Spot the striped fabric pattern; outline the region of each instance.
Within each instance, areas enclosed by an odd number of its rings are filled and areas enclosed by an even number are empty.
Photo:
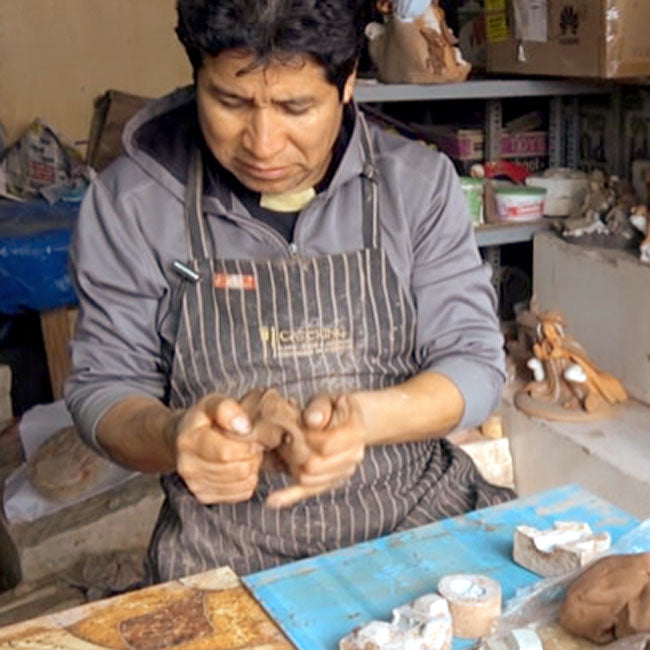
[[[188,184],[185,212],[191,251],[188,265],[202,277],[198,283],[186,282],[180,301],[181,314],[170,382],[170,405],[186,409],[211,390],[239,398],[255,387],[273,387],[304,406],[312,396],[322,392],[337,394],[362,389],[379,389],[400,383],[420,371],[414,359],[416,311],[408,291],[401,286],[381,246],[376,183],[373,174],[370,138],[364,140],[367,169],[362,181],[364,195],[362,224],[366,248],[348,253],[307,258],[291,257],[258,261],[216,258],[208,245],[200,202],[202,183],[200,154],[195,157]],[[242,575],[504,501],[514,496],[512,492],[486,483],[468,456],[442,438],[418,442],[370,447],[356,473],[344,486],[286,509],[272,510],[263,507],[268,492],[290,484],[288,475],[262,469],[256,495],[246,503],[203,506],[191,494],[176,473],[162,478],[166,497],[149,549],[149,582],[163,581],[226,564]]]

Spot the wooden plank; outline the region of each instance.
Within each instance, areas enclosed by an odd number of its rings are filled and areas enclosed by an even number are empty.
[[[524,523],[540,528],[549,528],[555,520],[587,521],[595,532],[609,531],[614,542],[639,523],[635,518],[577,486],[568,486],[385,537],[344,549],[244,577],[243,581],[297,647],[313,650],[336,650],[339,639],[357,626],[371,620],[389,620],[392,609],[427,593],[435,592],[438,580],[449,573],[482,573],[499,580],[505,599],[513,598],[517,589],[538,581],[538,576],[514,564],[511,560],[513,533],[516,526]],[[454,650],[470,647],[474,642],[454,639]]]
[[[230,569],[223,567],[192,577],[158,585],[0,629],[0,647],[23,648],[33,650],[49,650],[53,648],[85,650],[101,650],[107,648],[129,648],[136,650],[159,648],[180,648],[196,650],[288,650],[292,647],[280,630],[242,585],[236,575]]]
[[[40,319],[52,391],[53,399],[57,400],[63,398],[63,385],[70,371],[69,343],[73,333],[78,311],[77,307],[62,307],[57,309],[40,312]]]

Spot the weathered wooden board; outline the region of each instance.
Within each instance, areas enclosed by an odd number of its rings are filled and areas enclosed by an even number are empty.
[[[144,589],[0,629],[0,648],[39,650],[157,650],[163,649],[202,650],[285,650],[292,647],[279,629],[241,584],[236,575],[229,568],[220,568],[200,575]]]
[[[247,576],[242,580],[297,647],[307,650],[336,650],[339,639],[357,626],[371,620],[390,620],[391,609],[426,593],[435,592],[438,580],[444,575],[452,573],[481,573],[499,580],[505,599],[513,598],[517,589],[538,581],[539,577],[511,562],[514,527],[523,523],[539,528],[549,528],[555,520],[587,521],[595,532],[609,531],[614,542],[639,523],[635,518],[577,486],[571,485],[475,512],[323,555]],[[455,639],[453,649],[469,648],[474,642]]]

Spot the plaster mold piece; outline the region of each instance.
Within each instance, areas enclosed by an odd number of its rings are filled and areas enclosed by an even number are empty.
[[[452,641],[452,619],[448,605],[445,599],[436,594],[428,594],[393,610],[392,622],[372,621],[358,628],[340,640],[339,650],[450,650]]]
[[[496,625],[501,614],[501,588],[499,583],[485,576],[472,574],[452,574],[442,578],[438,584],[438,592],[448,601],[453,623],[453,635],[460,638],[471,639],[488,636]]]
[[[569,586],[560,613],[559,623],[569,632],[599,644],[603,644],[625,637],[641,634],[650,634],[650,552],[626,555],[614,555],[599,560],[590,567]]]
[[[515,394],[515,405],[528,415],[558,421],[573,421],[601,419],[611,415],[613,406],[626,400],[628,395],[619,380],[598,368],[588,357],[583,347],[565,333],[562,315],[556,311],[537,313],[532,309],[532,317],[537,320],[536,339],[532,344],[532,355],[525,364],[533,372],[534,379]]]
[[[544,577],[560,576],[584,566],[598,555],[609,549],[611,545],[611,536],[607,533],[594,534],[589,525],[581,522],[555,522],[552,529],[542,530],[523,525],[517,527],[514,534],[513,557],[514,561],[525,568]]]

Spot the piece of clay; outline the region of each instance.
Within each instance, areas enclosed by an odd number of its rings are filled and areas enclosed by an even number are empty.
[[[451,574],[442,578],[438,584],[438,592],[448,601],[453,623],[453,635],[462,638],[472,639],[486,636],[491,633],[501,614],[501,588],[498,582],[482,575],[466,574]]]
[[[258,389],[250,392],[242,399],[241,404],[247,412],[252,423],[252,437],[264,447],[267,452],[276,452],[289,468],[302,466],[309,457],[310,452],[302,426],[302,416],[298,407],[283,397],[274,389],[262,390]]]
[[[74,426],[68,426],[57,431],[54,435],[41,445],[27,463],[28,475],[31,483],[42,496],[53,501],[73,501],[87,493],[100,483],[110,468],[111,463],[85,444]]]
[[[591,566],[569,586],[560,613],[559,622],[566,630],[576,635],[601,644],[610,642],[616,639],[641,633],[650,633],[650,553],[641,553],[628,555],[615,555],[602,558]]]
[[[610,548],[612,539],[609,533],[594,534],[589,525],[582,522],[554,522],[553,529],[541,530],[523,525],[517,527],[514,534],[513,557],[515,562],[535,573],[544,577],[560,576],[585,565],[601,553]]]
[[[410,650],[450,650],[452,641],[452,619],[448,605],[444,598],[436,594],[427,594],[405,605],[394,609],[391,623],[380,621],[373,621],[356,629],[351,633],[340,640],[339,645],[340,650]]]

